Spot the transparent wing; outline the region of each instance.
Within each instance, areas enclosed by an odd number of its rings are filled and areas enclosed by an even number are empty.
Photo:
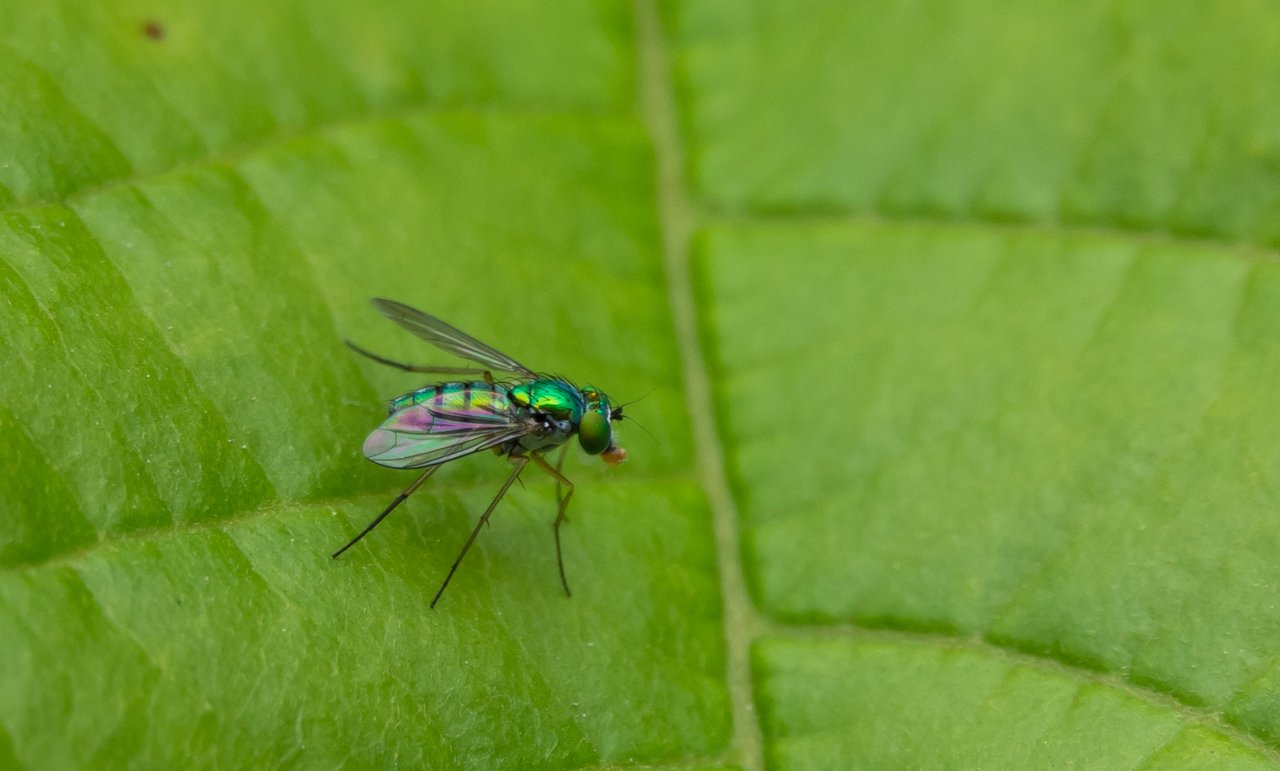
[[[425,405],[415,405],[394,413],[368,436],[363,446],[363,453],[369,460],[384,466],[405,469],[439,465],[519,438],[532,430],[528,425],[503,418],[459,414],[437,410]]]
[[[385,316],[410,332],[445,351],[478,363],[489,369],[535,376],[534,372],[517,361],[437,318],[401,303],[383,298],[375,298],[370,302]]]

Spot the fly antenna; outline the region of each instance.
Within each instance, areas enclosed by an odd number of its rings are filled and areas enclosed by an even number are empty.
[[[652,387],[644,394],[637,398],[618,405],[617,409],[620,410],[627,406],[637,403],[653,393],[656,387]]]
[[[621,420],[625,419],[633,423],[643,431],[650,439],[656,443],[656,439],[650,431],[632,417],[623,415],[622,412],[625,407],[637,403],[653,393],[656,388],[650,388],[646,393],[636,399],[628,401],[619,405],[612,410],[611,419],[616,420]]]
[[[656,437],[646,428],[632,417],[629,416],[625,419],[634,424],[644,432],[650,439],[656,443]]]

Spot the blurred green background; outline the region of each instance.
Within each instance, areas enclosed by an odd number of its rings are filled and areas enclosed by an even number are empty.
[[[1280,768],[1280,11],[1268,3],[667,1],[626,3],[0,3],[0,596],[0,768],[443,768],[447,769]],[[422,381],[353,356],[342,339],[424,364],[438,355],[369,308],[371,296],[391,296],[444,318],[531,365],[603,387],[649,431],[621,425],[631,460],[613,469],[575,453],[565,468],[578,486],[564,540],[573,599],[560,594],[551,537],[554,487],[533,473],[506,498],[435,612],[428,600],[506,469],[490,454],[451,464],[342,561],[328,557],[413,478],[364,462],[358,448],[391,397]]]

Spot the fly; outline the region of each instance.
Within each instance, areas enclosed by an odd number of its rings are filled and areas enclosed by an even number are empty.
[[[578,386],[562,378],[535,371],[437,318],[393,300],[377,298],[371,302],[387,318],[440,349],[482,366],[478,368],[410,365],[384,358],[348,341],[351,348],[374,361],[409,372],[472,377],[430,384],[396,398],[389,405],[389,417],[364,440],[363,455],[375,464],[400,469],[425,470],[352,540],[331,555],[335,559],[363,538],[445,463],[488,449],[507,457],[515,467],[492,499],[457,556],[430,604],[433,609],[490,515],[530,461],[556,480],[558,511],[553,526],[559,575],[566,596],[570,595],[562,555],[560,532],[575,487],[561,472],[570,437],[576,436],[583,451],[614,465],[626,459],[626,451],[615,444],[612,423],[623,419],[623,406],[613,407],[607,395],[590,385]],[[543,455],[558,446],[563,448],[554,467]]]

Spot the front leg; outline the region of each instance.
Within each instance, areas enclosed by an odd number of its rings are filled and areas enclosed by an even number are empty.
[[[566,443],[561,445],[560,454],[555,467],[558,477],[556,481],[556,498],[558,506],[561,502],[562,498],[562,488],[559,474],[560,475],[567,456],[567,452],[570,444]],[[564,519],[567,521],[567,517]]]
[[[566,519],[566,510],[574,491],[574,484],[562,474],[559,469],[550,465],[542,456],[541,452],[532,452],[529,457],[544,471],[553,477],[557,482],[558,513],[553,525],[559,573],[566,596],[572,596],[567,580],[563,561],[560,534],[560,526]],[[562,482],[568,489],[563,498],[559,498],[559,486]],[[560,460],[563,462],[563,453]]]

